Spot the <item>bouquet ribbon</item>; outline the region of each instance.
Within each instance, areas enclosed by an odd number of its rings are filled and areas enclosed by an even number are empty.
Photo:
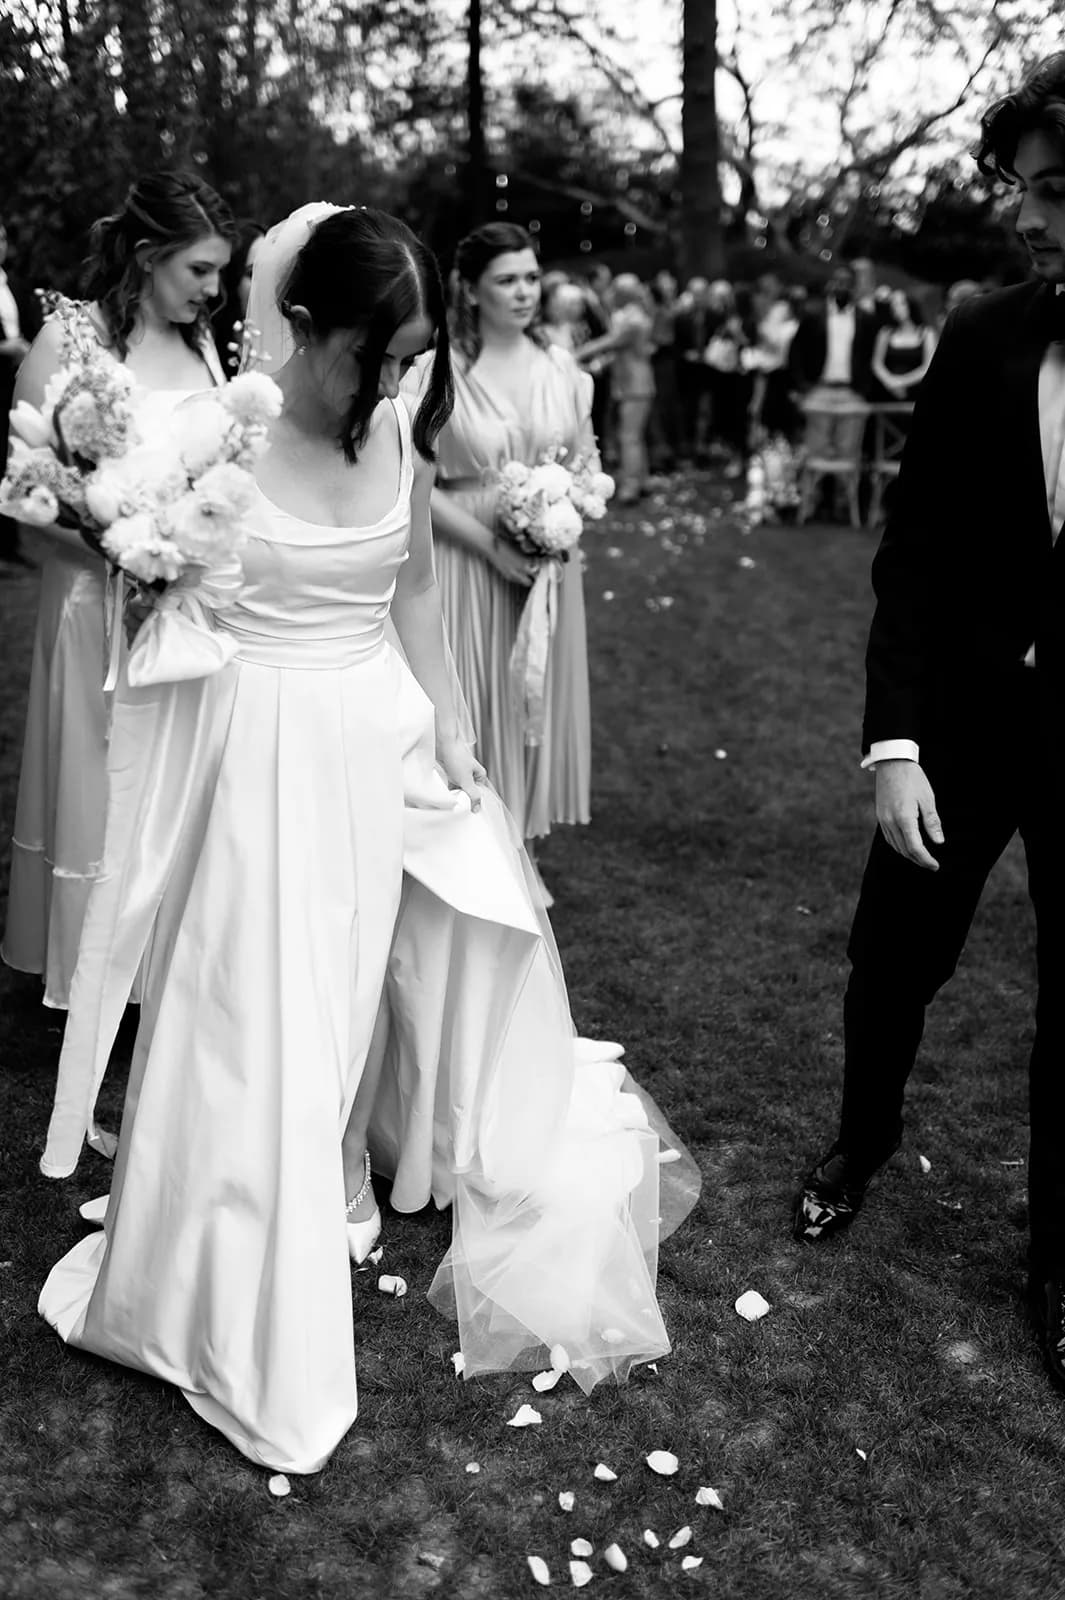
[[[521,720],[526,744],[538,747],[543,741],[546,715],[545,696],[546,675],[551,642],[557,620],[558,588],[561,581],[561,562],[551,559],[543,562],[532,585],[523,610],[509,665],[511,695],[515,709]]]
[[[233,601],[241,587],[241,566],[236,561],[172,582],[155,602],[153,610],[138,631],[129,653],[127,672],[128,684],[136,688],[203,678],[221,671],[235,656],[239,648],[237,640],[216,626],[212,613]],[[118,681],[122,632],[122,609],[125,598],[125,574],[118,568],[109,577],[108,618],[110,658],[105,690],[115,689]]]

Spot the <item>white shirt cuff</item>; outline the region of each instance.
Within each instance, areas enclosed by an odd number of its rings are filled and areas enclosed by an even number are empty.
[[[874,769],[878,762],[898,759],[912,761],[916,763],[919,761],[919,747],[916,742],[906,739],[876,741],[871,744],[869,754],[861,763],[862,770]]]

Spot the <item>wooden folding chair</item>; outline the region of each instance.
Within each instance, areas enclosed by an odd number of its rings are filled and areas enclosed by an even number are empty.
[[[846,395],[836,399],[819,400],[815,395],[806,402],[803,409],[805,418],[799,475],[800,502],[798,520],[803,523],[809,520],[814,508],[818,486],[825,477],[843,486],[846,494],[851,526],[861,527],[859,492],[862,469],[863,439],[871,407],[855,396]]]
[[[872,488],[868,515],[870,525],[874,528],[879,527],[884,518],[884,500],[886,486],[897,478],[908,433],[909,421],[914,409],[912,402],[889,402],[875,405],[873,420],[873,453],[869,468]]]

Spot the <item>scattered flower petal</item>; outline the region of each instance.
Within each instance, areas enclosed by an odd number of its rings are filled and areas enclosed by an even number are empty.
[[[754,1290],[748,1290],[738,1298],[735,1304],[735,1309],[738,1315],[749,1321],[756,1321],[765,1316],[770,1310],[769,1304],[760,1293]]]
[[[576,1497],[574,1492],[570,1491],[561,1491],[558,1496],[558,1503],[562,1512],[573,1512],[576,1502]]]
[[[660,1542],[656,1534],[651,1529],[645,1529],[642,1535],[643,1541],[649,1548],[654,1549],[659,1548]]]
[[[593,1476],[598,1480],[604,1482],[612,1482],[617,1481],[617,1474],[608,1467],[604,1463],[600,1462],[595,1466]]]
[[[465,1471],[469,1474],[479,1474],[481,1470],[481,1466],[477,1461],[472,1461],[466,1464]]]
[[[560,1371],[553,1369],[536,1374],[532,1380],[532,1385],[536,1391],[540,1393],[547,1392],[553,1389],[563,1375]]]
[[[275,1474],[268,1480],[268,1488],[271,1495],[280,1498],[287,1496],[291,1491],[290,1481],[285,1474]]]
[[[547,1586],[551,1583],[550,1571],[544,1559],[537,1555],[529,1555],[526,1559],[531,1573],[535,1581],[540,1585]]]
[[[859,1447],[856,1447],[856,1453],[862,1461],[866,1461],[868,1459],[867,1452]]]
[[[1023,1167],[1024,1163],[1023,1159],[1002,1159],[998,1163],[1006,1168],[1018,1168]]]
[[[918,1161],[922,1173],[926,1175],[930,1173],[932,1169],[932,1165],[929,1159],[923,1155],[918,1155]]]
[[[368,1256],[368,1262],[374,1266],[379,1265],[384,1255],[384,1245],[375,1248]]]
[[[591,1569],[584,1560],[572,1560],[568,1563],[573,1586],[579,1588],[588,1584],[591,1580],[593,1575]]]
[[[407,1281],[402,1276],[382,1274],[377,1281],[377,1288],[380,1292],[398,1299],[406,1296],[408,1289]]]
[[[658,1367],[656,1362],[652,1362],[647,1364],[648,1370],[658,1376]]]
[[[682,1558],[681,1565],[683,1571],[693,1571],[700,1567],[703,1563],[703,1558],[697,1556],[689,1555]]]
[[[602,599],[608,602],[613,600],[615,596],[613,591],[608,590],[603,592]]]
[[[627,1558],[622,1550],[615,1542],[604,1549],[604,1559],[607,1565],[614,1571],[625,1572],[628,1566]]]
[[[556,1344],[551,1348],[549,1357],[551,1368],[563,1374],[570,1369],[570,1360],[567,1350],[560,1344]]]
[[[679,1465],[678,1457],[670,1451],[657,1450],[651,1452],[646,1458],[646,1463],[655,1473],[665,1476],[672,1476],[677,1472]]]
[[[754,568],[756,564],[754,559],[748,556],[741,556],[738,563],[741,568],[746,569],[750,569]]]
[[[523,1427],[537,1425],[542,1422],[541,1414],[528,1404],[522,1404],[512,1418],[508,1420],[507,1425],[513,1427]]]
[[[716,760],[723,760],[727,759],[727,750],[719,747],[715,749],[714,754]]]
[[[668,1542],[668,1547],[673,1550],[679,1549],[686,1546],[691,1542],[693,1535],[693,1530],[689,1525],[685,1525],[677,1530]]]
[[[445,1557],[431,1552],[423,1551],[418,1553],[417,1558],[418,1562],[437,1571],[441,1570],[445,1563]]]
[[[724,1510],[723,1504],[717,1491],[713,1487],[705,1486],[698,1489],[695,1496],[696,1504],[706,1507],[711,1507],[717,1510]]]
[[[577,1538],[572,1541],[570,1547],[572,1555],[579,1557],[589,1557],[593,1554],[594,1548],[589,1540],[582,1538]]]
[[[452,1354],[451,1360],[454,1370],[455,1376],[461,1376],[465,1369],[465,1358],[463,1353],[460,1351]]]

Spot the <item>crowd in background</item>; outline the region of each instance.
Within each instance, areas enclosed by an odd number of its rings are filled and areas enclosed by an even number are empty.
[[[822,291],[787,284],[769,272],[751,283],[693,277],[682,288],[671,271],[661,270],[648,282],[597,263],[581,275],[549,270],[543,280],[543,327],[548,338],[570,350],[596,380],[595,425],[605,459],[617,469],[620,502],[632,505],[659,476],[684,466],[720,463],[727,478],[744,478],[752,452],[768,437],[796,445],[802,437],[805,409],[812,399],[856,397],[870,404],[911,402],[928,367],[943,320],[956,305],[982,288],[972,279],[953,284],[935,307],[910,290],[878,284],[872,263],[860,261],[837,269]]]

